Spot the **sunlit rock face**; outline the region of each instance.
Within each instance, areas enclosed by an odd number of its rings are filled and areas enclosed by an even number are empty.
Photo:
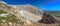
[[[41,19],[42,19],[42,16],[39,16],[34,14],[27,11],[21,10],[20,12],[22,16],[23,16],[27,19],[25,20],[31,20],[35,22],[36,22]]]
[[[34,14],[38,15],[42,15],[43,13],[44,12],[40,9],[39,11],[39,8],[36,7],[28,4],[24,5],[17,5],[16,7],[20,10],[25,10]]]
[[[15,8],[19,9],[22,16],[28,21],[39,22],[37,21],[42,19],[42,16],[44,12],[42,10],[38,10],[38,8],[34,6],[28,4],[26,5],[17,5]]]

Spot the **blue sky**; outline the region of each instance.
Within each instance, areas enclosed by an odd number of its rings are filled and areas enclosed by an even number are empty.
[[[4,1],[9,4],[14,5],[19,5],[26,4],[30,4],[37,7],[42,9],[43,10],[55,11],[60,11],[60,0],[1,0]]]

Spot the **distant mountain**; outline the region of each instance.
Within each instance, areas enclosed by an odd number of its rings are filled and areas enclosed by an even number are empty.
[[[55,13],[60,13],[60,11],[48,11],[44,10],[44,12]]]
[[[60,18],[60,11],[45,11],[43,12],[47,12],[51,14],[55,15],[55,16]]]

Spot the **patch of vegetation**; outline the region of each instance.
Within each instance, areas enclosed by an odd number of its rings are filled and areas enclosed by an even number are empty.
[[[60,11],[43,11],[46,12],[50,13],[59,18],[60,18]]]
[[[0,10],[0,14],[4,13],[8,13],[6,11]]]
[[[21,20],[23,19],[16,19],[16,16],[14,14],[11,14],[7,15],[7,17],[0,17],[0,25],[1,23],[5,23],[9,24],[9,22],[18,24],[23,25],[24,23],[25,22]],[[2,20],[5,20],[5,22],[2,22]]]
[[[0,8],[8,9],[12,8],[11,7],[5,4],[1,3],[0,4]]]
[[[50,13],[59,18],[60,18],[60,13]]]

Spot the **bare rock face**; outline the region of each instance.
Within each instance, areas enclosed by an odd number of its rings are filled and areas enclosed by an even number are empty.
[[[41,10],[37,10],[39,9],[34,6],[28,4],[26,5],[20,5],[15,7],[19,9],[22,16],[28,20],[32,20],[32,21],[36,22],[41,19],[42,19],[42,17],[43,11]]]
[[[44,13],[41,20],[40,20],[37,22],[48,24],[56,23],[57,21],[55,17],[48,13]]]

